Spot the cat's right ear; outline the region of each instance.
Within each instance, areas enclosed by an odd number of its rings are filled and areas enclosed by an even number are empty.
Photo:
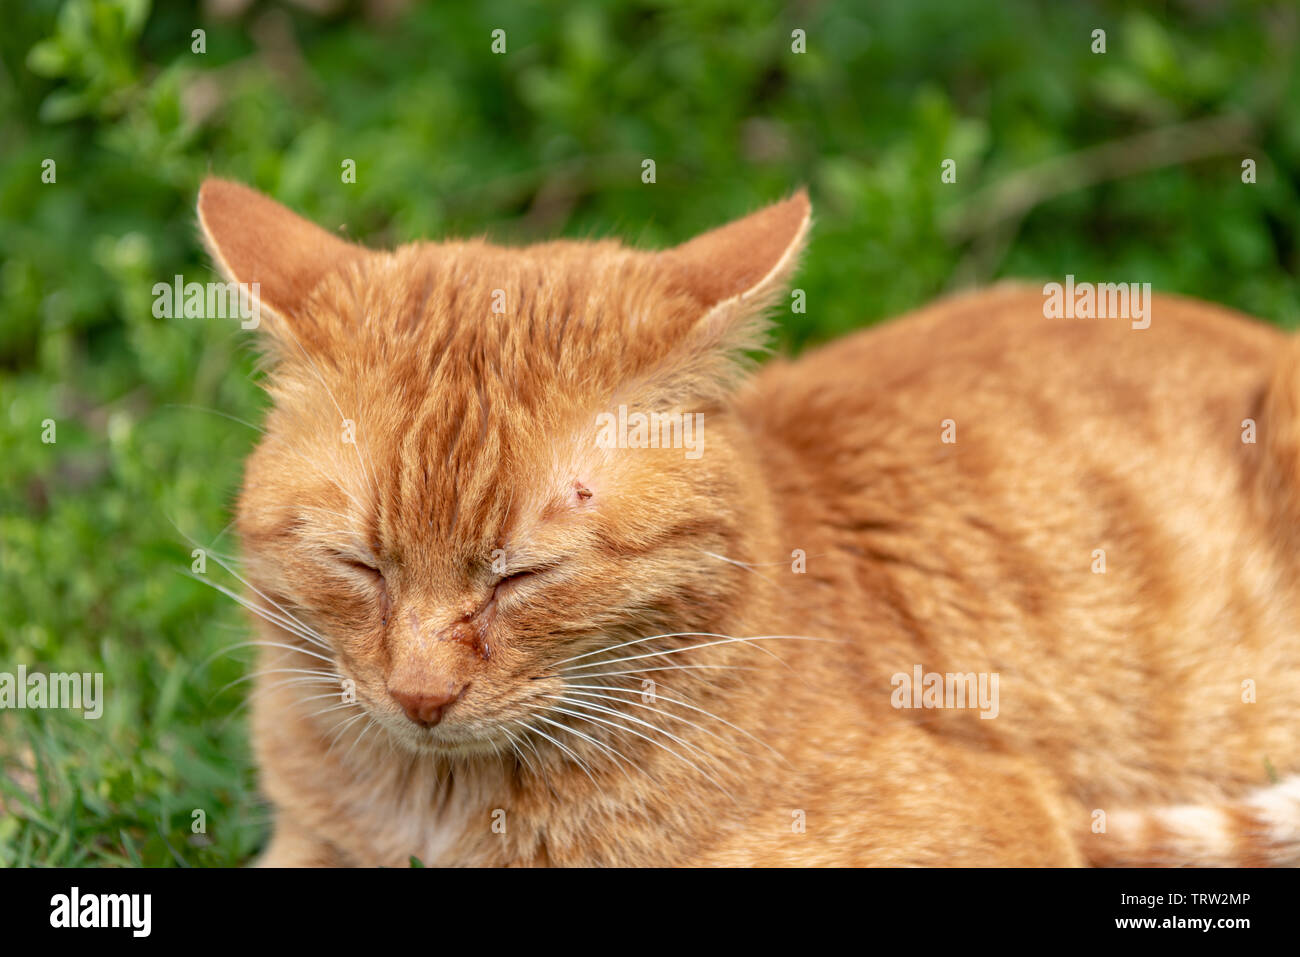
[[[217,178],[207,178],[200,188],[197,207],[198,218],[206,245],[217,266],[227,279],[255,289],[261,318],[271,317],[271,333],[280,322],[291,328],[304,306],[310,293],[322,278],[372,254],[366,248],[344,241],[260,193],[241,184]]]
[[[669,287],[693,300],[694,308],[680,310],[665,332],[673,344],[660,369],[664,395],[689,396],[692,402],[729,393],[748,366],[746,353],[763,348],[770,323],[767,314],[780,298],[797,265],[810,229],[812,212],[807,190],[800,190],[791,196],[655,256],[660,268],[668,278]]]

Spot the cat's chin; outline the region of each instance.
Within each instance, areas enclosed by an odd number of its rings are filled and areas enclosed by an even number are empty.
[[[510,751],[508,741],[503,735],[499,740],[488,735],[462,730],[436,728],[425,730],[412,729],[389,730],[388,735],[397,744],[409,752],[417,754],[453,758],[488,757]]]

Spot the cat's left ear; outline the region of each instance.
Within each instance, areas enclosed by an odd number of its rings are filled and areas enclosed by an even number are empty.
[[[784,293],[788,280],[796,269],[811,226],[811,205],[805,189],[792,196],[659,254],[661,264],[674,287],[696,301],[700,307],[675,345],[675,359],[694,366],[703,379],[721,375],[725,381],[736,368],[728,359],[763,345],[768,324],[765,314]],[[712,376],[705,366],[713,364]]]
[[[343,240],[255,190],[228,180],[209,178],[201,186],[198,201],[198,217],[206,245],[218,267],[228,280],[249,285],[257,283],[257,295],[263,315],[268,310],[273,314],[272,334],[278,322],[292,329],[305,307],[308,296],[324,277],[372,254],[365,248]]]

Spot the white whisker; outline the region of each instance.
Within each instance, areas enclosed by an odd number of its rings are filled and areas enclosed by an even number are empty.
[[[704,758],[712,757],[707,752],[654,724],[626,713],[614,710],[605,706],[571,699],[563,695],[547,695],[547,697],[559,700],[564,703],[619,717],[663,735],[678,744]],[[630,728],[626,728],[629,732],[636,733]]]
[[[318,710],[306,716],[309,719],[315,718],[325,714],[328,714],[341,709],[355,707],[356,702],[341,702]],[[301,699],[304,701],[312,699]],[[333,695],[328,697],[334,697]]]
[[[349,727],[358,720],[367,717],[366,712],[362,711],[360,713],[344,721],[337,728],[331,740],[326,753],[327,757],[336,745],[345,731]]]
[[[750,644],[755,641],[781,639],[817,641],[828,640],[802,636],[778,635],[755,636],[747,638],[704,634],[700,632],[700,637],[715,637],[720,640],[699,643],[665,650],[599,661],[589,665],[579,665],[559,670],[563,673],[594,667],[650,658],[666,656],[709,647],[734,643]],[[786,664],[779,656],[762,646],[754,645],[756,649],[762,651],[783,664]]]
[[[635,768],[620,751],[580,731],[569,726],[542,718],[550,723],[555,724],[560,727],[579,737],[605,752],[615,759],[620,770],[631,781],[631,779],[622,765],[626,764]],[[569,713],[560,708],[548,708],[548,713]]]
[[[656,690],[653,696],[658,700],[665,701],[696,712],[718,721],[750,739],[782,759],[787,760],[780,753],[763,741],[744,729],[737,726],[713,713],[681,700],[663,694]],[[566,683],[565,689],[601,690],[636,695],[643,694],[640,690],[620,688],[608,685],[572,685]]]
[[[706,556],[714,558],[741,568],[754,574],[768,582],[773,582],[772,578],[759,572],[749,564],[732,559],[725,556],[702,549],[698,549]]]
[[[257,671],[243,676],[225,685],[214,694],[214,698],[229,689],[243,682],[278,673],[293,673],[313,676],[318,679],[320,683],[326,683],[330,679],[336,681],[341,680],[339,675],[327,672],[293,668],[272,668]]]
[[[304,632],[274,612],[260,606],[221,585],[184,570],[185,576],[211,587],[230,598],[254,614],[313,645],[329,650],[329,646],[321,639],[309,633]]]
[[[316,643],[323,647],[328,648],[327,642],[313,629],[299,619],[277,602],[258,589],[214,555],[214,558],[220,566],[242,584],[254,591],[274,608],[280,614],[291,621]]]
[[[574,760],[597,788],[599,786],[587,765],[578,755],[553,736],[532,725],[531,730],[560,749]],[[573,731],[562,724],[550,720],[538,714],[538,719],[566,731]]]
[[[366,723],[348,750],[344,755],[342,760],[345,763],[352,752],[371,729],[378,725],[371,716],[364,712],[366,719]]]
[[[592,678],[618,675],[639,674],[676,670],[722,670],[745,671],[757,671],[762,669],[750,666],[746,666],[711,664],[675,664],[665,666],[637,669],[611,671],[585,672],[572,676],[579,678]],[[537,678],[554,677],[560,677],[560,675],[542,675]]]
[[[712,730],[697,724],[670,712],[655,708],[643,702],[619,698],[609,695],[576,690],[573,686],[565,685],[565,695],[574,694],[586,698],[601,699],[621,705],[631,705],[655,713],[684,724],[712,737],[723,743],[730,744],[727,740]]]
[[[590,722],[603,724],[639,737],[670,754],[690,767],[712,782],[716,786],[725,793],[730,793],[713,776],[688,759],[679,754],[672,749],[660,742],[631,728],[593,716],[574,713],[558,707],[552,707],[552,710],[567,714]],[[568,699],[566,703],[579,707],[591,708],[596,707]],[[626,715],[619,715],[623,717],[630,717]],[[663,733],[662,729],[656,729]]]
[[[220,651],[213,658],[238,648],[255,646],[276,647],[315,657],[332,665],[332,659],[318,653],[302,647],[279,642],[273,642],[262,640],[254,640],[236,644]]]

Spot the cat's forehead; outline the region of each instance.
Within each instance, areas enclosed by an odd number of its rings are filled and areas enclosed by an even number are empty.
[[[560,244],[558,267],[534,253],[475,244],[408,248],[317,290],[310,307],[312,328],[319,336],[277,371],[275,425],[281,432],[306,431],[331,492],[349,508],[372,500],[393,524],[385,536],[477,552],[538,520],[553,521],[589,501],[598,452],[590,434],[596,413],[645,361],[628,339],[643,319],[632,310],[669,295],[617,246],[598,246],[585,267],[568,244]]]
[[[302,397],[328,409],[346,395],[353,406],[364,406],[387,427],[418,421],[469,440],[486,430],[528,432],[609,397],[668,353],[676,317],[697,314],[695,302],[668,285],[647,256],[610,243],[555,243],[515,250],[479,242],[410,246],[328,278],[314,290],[294,328],[292,348],[283,349],[276,378],[294,384],[279,395]]]
[[[386,301],[400,313],[386,318],[419,321],[427,331],[444,332],[451,326],[479,341],[511,341],[513,334],[534,339],[547,330],[558,335],[567,319],[602,319],[605,325],[616,326],[621,318],[671,305],[672,292],[664,272],[656,267],[655,256],[629,249],[614,241],[587,243],[562,240],[518,249],[476,241],[439,244],[414,244],[368,262],[364,276],[373,305],[383,309]]]

